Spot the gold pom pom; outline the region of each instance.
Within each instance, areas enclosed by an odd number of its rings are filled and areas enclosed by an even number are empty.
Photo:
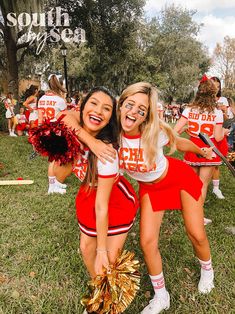
[[[84,296],[81,301],[82,305],[86,307],[87,312],[90,313],[95,312],[101,314],[117,314],[122,313],[129,305],[133,300],[139,288],[140,279],[139,266],[139,261],[134,259],[134,253],[125,251],[117,258],[117,259],[114,265],[111,265],[109,271],[105,270],[104,274],[95,278],[89,282],[91,292],[89,296]]]

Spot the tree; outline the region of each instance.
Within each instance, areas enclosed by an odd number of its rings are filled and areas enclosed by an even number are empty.
[[[216,69],[224,83],[224,86],[223,91],[226,96],[233,97],[235,100],[235,38],[231,38],[227,35],[224,39],[223,45],[217,43],[216,47],[213,53],[213,65],[215,69]]]
[[[99,85],[103,84],[113,89],[118,93],[127,84],[133,79],[133,73],[132,68],[134,55],[132,50],[136,48],[137,31],[139,26],[139,22],[142,17],[144,2],[143,0],[85,0],[81,1],[61,1],[61,5],[68,9],[72,22],[71,26],[79,26],[86,30],[87,47],[90,49],[90,61],[83,70],[87,72],[87,77],[91,85]]]
[[[13,12],[18,16],[19,13],[24,12],[30,13],[33,12],[41,12],[41,7],[42,1],[38,0],[33,1],[27,0],[0,0],[0,13],[2,16],[2,21],[0,21],[0,33],[1,39],[4,44],[6,59],[6,64],[1,64],[7,75],[8,85],[8,89],[18,98],[18,69],[19,65],[23,62],[25,55],[33,48],[29,46],[29,42],[20,42],[20,37],[21,39],[27,29],[21,29],[18,24],[14,27],[8,26],[7,14]]]
[[[198,24],[191,19],[195,12],[184,9],[172,5],[162,10],[158,18],[152,20],[149,24],[149,29],[151,32],[150,38],[146,37],[147,43],[145,44],[146,48],[146,56],[150,62],[147,66],[147,73],[162,91],[162,95],[164,99],[170,102],[174,99],[181,101],[187,101],[191,94],[198,79],[209,67],[209,59],[200,42],[196,40],[196,36],[200,28]]]

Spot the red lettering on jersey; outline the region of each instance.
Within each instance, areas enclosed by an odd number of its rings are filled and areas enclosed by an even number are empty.
[[[207,119],[207,115],[206,114],[202,114],[201,116],[201,120],[204,121],[208,120]]]
[[[138,158],[138,162],[142,162],[144,161],[143,156],[143,148],[127,148],[123,147],[119,149],[119,159],[121,160],[136,161],[136,163]]]
[[[198,120],[199,118],[199,114],[197,113],[189,112],[189,118],[188,116],[189,119]]]

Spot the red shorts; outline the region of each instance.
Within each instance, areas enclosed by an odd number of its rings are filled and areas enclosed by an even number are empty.
[[[215,156],[214,158],[210,160],[202,157],[198,157],[195,153],[190,152],[186,152],[184,156],[184,160],[188,165],[193,166],[212,166],[221,165],[222,163],[222,162],[220,157],[216,155]],[[190,137],[190,140],[195,144],[201,148],[204,147],[209,147],[209,145],[207,145],[199,138],[194,137]],[[218,147],[218,143],[213,137],[212,139],[211,139],[213,143],[214,143],[216,147]]]
[[[131,228],[134,222],[138,207],[138,199],[134,190],[131,184],[122,176],[114,183],[111,193],[108,208],[108,219],[109,223],[108,228],[108,236],[116,235],[128,232]],[[78,223],[81,231],[87,235],[93,237],[97,237],[96,228],[95,200],[96,198],[96,189],[92,189],[90,193],[86,191],[86,187],[82,185],[79,190],[76,199],[76,211]]]
[[[23,131],[26,130],[28,125],[25,123],[20,123],[22,124],[18,124],[16,127],[17,132],[19,129],[19,131]]]
[[[158,182],[151,184],[146,184],[142,182],[139,182],[139,188],[140,199],[146,194],[150,195],[149,196],[153,211],[169,210],[173,210],[182,209],[181,196],[181,191],[183,190],[190,194],[197,202],[201,194],[202,185],[203,185],[200,179],[193,169],[182,161],[174,158],[167,157],[169,164],[168,171],[166,175],[163,179]]]

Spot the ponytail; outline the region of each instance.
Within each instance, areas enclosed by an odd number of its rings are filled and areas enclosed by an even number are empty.
[[[49,86],[51,90],[60,96],[63,96],[63,93],[67,93],[67,90],[62,86],[62,82],[60,82],[55,74],[52,74],[50,77],[49,82]]]

